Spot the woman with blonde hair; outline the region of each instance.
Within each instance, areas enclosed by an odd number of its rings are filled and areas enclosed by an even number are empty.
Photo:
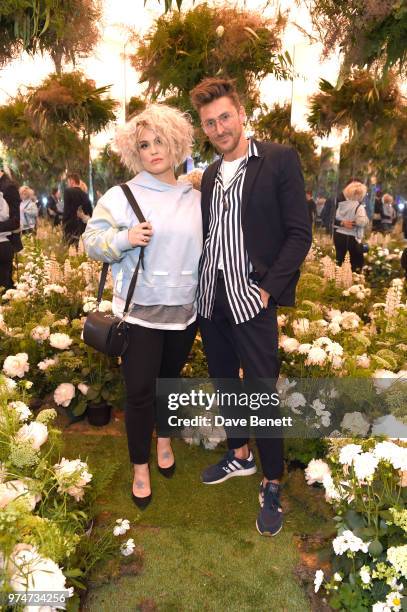
[[[367,189],[365,185],[358,181],[353,181],[347,185],[343,191],[345,200],[338,203],[335,221],[334,241],[336,252],[336,261],[338,265],[342,265],[347,252],[349,252],[352,271],[360,271],[364,264],[364,258],[362,242],[364,233],[364,229],[369,222],[364,205],[362,202],[367,193]]]
[[[196,332],[196,295],[199,259],[202,251],[202,225],[199,193],[188,183],[178,183],[175,177],[175,168],[191,153],[193,129],[189,119],[179,111],[166,105],[152,104],[117,131],[115,143],[125,165],[137,175],[126,183],[136,200],[146,221],[141,224],[120,186],[115,186],[99,199],[83,237],[86,251],[91,258],[111,263],[114,282],[113,313],[122,315],[131,278],[139,260],[140,248],[144,247],[144,266],[140,268],[127,320],[130,324],[129,345],[121,360],[126,389],[125,418],[130,459],[134,467],[132,497],[137,506],[144,509],[151,500],[149,463],[152,434],[156,422],[155,405],[156,401],[155,390],[156,379],[178,377],[188,357]],[[176,465],[169,437],[161,437],[157,430],[157,458],[159,471],[166,477],[172,476]]]
[[[20,186],[19,192],[21,200],[20,207],[20,224],[22,233],[31,233],[35,231],[38,215],[38,208],[34,200],[34,191],[27,185]]]

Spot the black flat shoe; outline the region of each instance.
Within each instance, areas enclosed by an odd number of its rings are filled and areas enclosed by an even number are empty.
[[[132,491],[132,497],[133,501],[138,508],[142,510],[146,509],[149,504],[150,504],[152,497],[152,493],[149,495],[145,497],[140,497],[136,496]]]
[[[168,478],[172,478],[173,475],[175,471],[176,465],[175,460],[174,463],[170,466],[166,468],[159,466],[160,465],[157,466],[159,471],[164,477]]]

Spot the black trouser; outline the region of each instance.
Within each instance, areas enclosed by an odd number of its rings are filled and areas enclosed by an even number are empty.
[[[13,285],[12,274],[13,264],[14,250],[9,240],[5,240],[7,241],[0,242],[0,287],[4,287],[7,289],[13,288],[14,284]]]
[[[252,319],[243,323],[235,324],[226,293],[225,284],[223,278],[218,278],[215,301],[211,321],[200,316],[199,323],[208,364],[209,373],[211,378],[235,379],[239,378],[239,367],[243,368],[245,378],[252,380],[257,378],[272,379],[277,379],[279,374],[277,310],[272,304]],[[256,441],[260,456],[263,472],[266,478],[271,480],[281,478],[284,470],[283,455],[283,440],[279,438],[263,438],[257,437]],[[228,438],[228,449],[238,449],[248,442],[247,438]]]
[[[174,378],[178,377],[186,362],[196,334],[197,322],[180,331],[152,329],[133,324],[130,327],[129,345],[123,357],[122,368],[125,380],[126,394],[125,420],[127,433],[130,461],[135,464],[143,464],[149,462],[152,435],[156,420],[156,378]]]
[[[364,264],[364,259],[361,244],[357,242],[354,236],[346,235],[336,231],[334,233],[334,243],[336,251],[336,261],[339,266],[343,264],[347,252],[349,251],[351,267],[353,272],[360,271]]]

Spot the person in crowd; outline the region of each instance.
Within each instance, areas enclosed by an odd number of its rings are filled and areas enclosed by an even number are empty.
[[[61,199],[61,195],[58,187],[53,187],[50,194],[47,199],[47,212],[49,217],[52,222],[54,227],[61,225],[63,210],[63,205]]]
[[[382,231],[382,226],[381,224],[382,220],[382,195],[383,195],[381,190],[377,190],[375,197],[372,221],[372,231]]]
[[[140,254],[140,247],[144,247],[144,267],[140,269],[127,321],[130,325],[128,348],[122,358],[122,365],[126,390],[125,418],[130,460],[134,467],[132,499],[142,509],[152,500],[149,466],[152,435],[156,420],[155,408],[156,398],[155,386],[157,377],[172,378],[178,377],[186,362],[196,334],[198,266],[202,248],[202,223],[199,192],[193,189],[191,183],[178,183],[173,170],[191,153],[193,130],[190,121],[178,110],[162,104],[152,104],[117,131],[116,144],[124,164],[137,175],[127,183],[147,221],[140,223],[120,186],[115,186],[99,199],[84,235],[84,247],[91,258],[111,263],[114,280],[113,312],[117,316],[122,314],[130,282]],[[157,431],[157,459],[160,472],[170,478],[176,467],[170,439]]]
[[[38,217],[38,208],[35,202],[36,200],[34,191],[28,185],[22,185],[19,190],[19,194],[21,199],[20,208],[20,225],[22,233],[25,234],[33,233],[35,231]]]
[[[204,246],[201,260],[198,299],[199,323],[210,376],[217,379],[238,379],[241,366],[248,384],[258,383],[260,379],[277,379],[279,374],[277,305],[294,305],[296,285],[300,274],[299,269],[311,246],[312,232],[299,158],[294,148],[279,144],[259,142],[244,135],[245,112],[232,81],[220,78],[206,78],[191,91],[191,102],[198,113],[205,133],[221,157],[209,166],[204,173],[201,184]],[[275,535],[282,529],[283,515],[280,500],[280,482],[284,469],[282,437],[266,438],[261,435],[256,438],[263,473],[259,496],[261,507],[255,524],[262,535]],[[220,461],[204,470],[201,481],[206,484],[216,484],[234,476],[246,476],[256,472],[256,463],[246,437],[237,438],[227,432],[228,451]]]
[[[306,192],[306,198],[311,225],[314,225],[317,211],[316,210],[316,204],[313,198],[312,191],[308,190]]]
[[[323,223],[322,218],[324,209],[326,202],[327,201],[325,197],[319,196],[316,200],[316,210],[315,225],[318,229],[319,228],[323,226]]]
[[[394,199],[390,194],[386,193],[381,197],[381,207],[380,211],[381,219],[381,230],[386,233],[390,233],[393,229],[393,225],[396,219],[396,212],[393,205]]]
[[[344,188],[343,193],[344,200],[339,201],[336,211],[334,238],[334,243],[336,251],[336,259],[337,265],[342,265],[347,252],[349,252],[351,265],[353,272],[360,272],[364,264],[364,258],[362,242],[365,228],[369,222],[364,205],[362,202],[366,195],[367,189],[363,183],[357,181],[353,181]]]
[[[4,171],[0,165],[0,208],[2,211],[2,219],[0,219],[0,286],[9,289],[14,286],[12,275],[14,254],[23,249],[20,233],[20,197],[17,184]]]
[[[78,245],[80,237],[83,233],[86,227],[85,223],[78,217],[78,209],[81,208],[84,214],[88,216],[92,216],[92,206],[88,196],[80,187],[81,180],[78,174],[72,173],[67,175],[67,182],[68,186],[65,190],[64,195],[64,207],[62,219],[64,238],[68,245]]]

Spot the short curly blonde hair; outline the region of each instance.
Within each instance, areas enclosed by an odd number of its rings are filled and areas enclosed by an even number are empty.
[[[357,201],[361,202],[366,195],[367,191],[367,187],[362,183],[358,181],[353,181],[348,185],[344,188],[343,193],[346,199],[352,201]]]
[[[143,129],[148,128],[154,131],[168,147],[174,166],[181,164],[192,152],[193,128],[189,116],[174,108],[164,104],[151,104],[142,112],[127,122],[124,126],[117,129],[114,141],[115,146],[125,166],[133,172],[138,173],[143,169],[138,149],[138,142]]]

